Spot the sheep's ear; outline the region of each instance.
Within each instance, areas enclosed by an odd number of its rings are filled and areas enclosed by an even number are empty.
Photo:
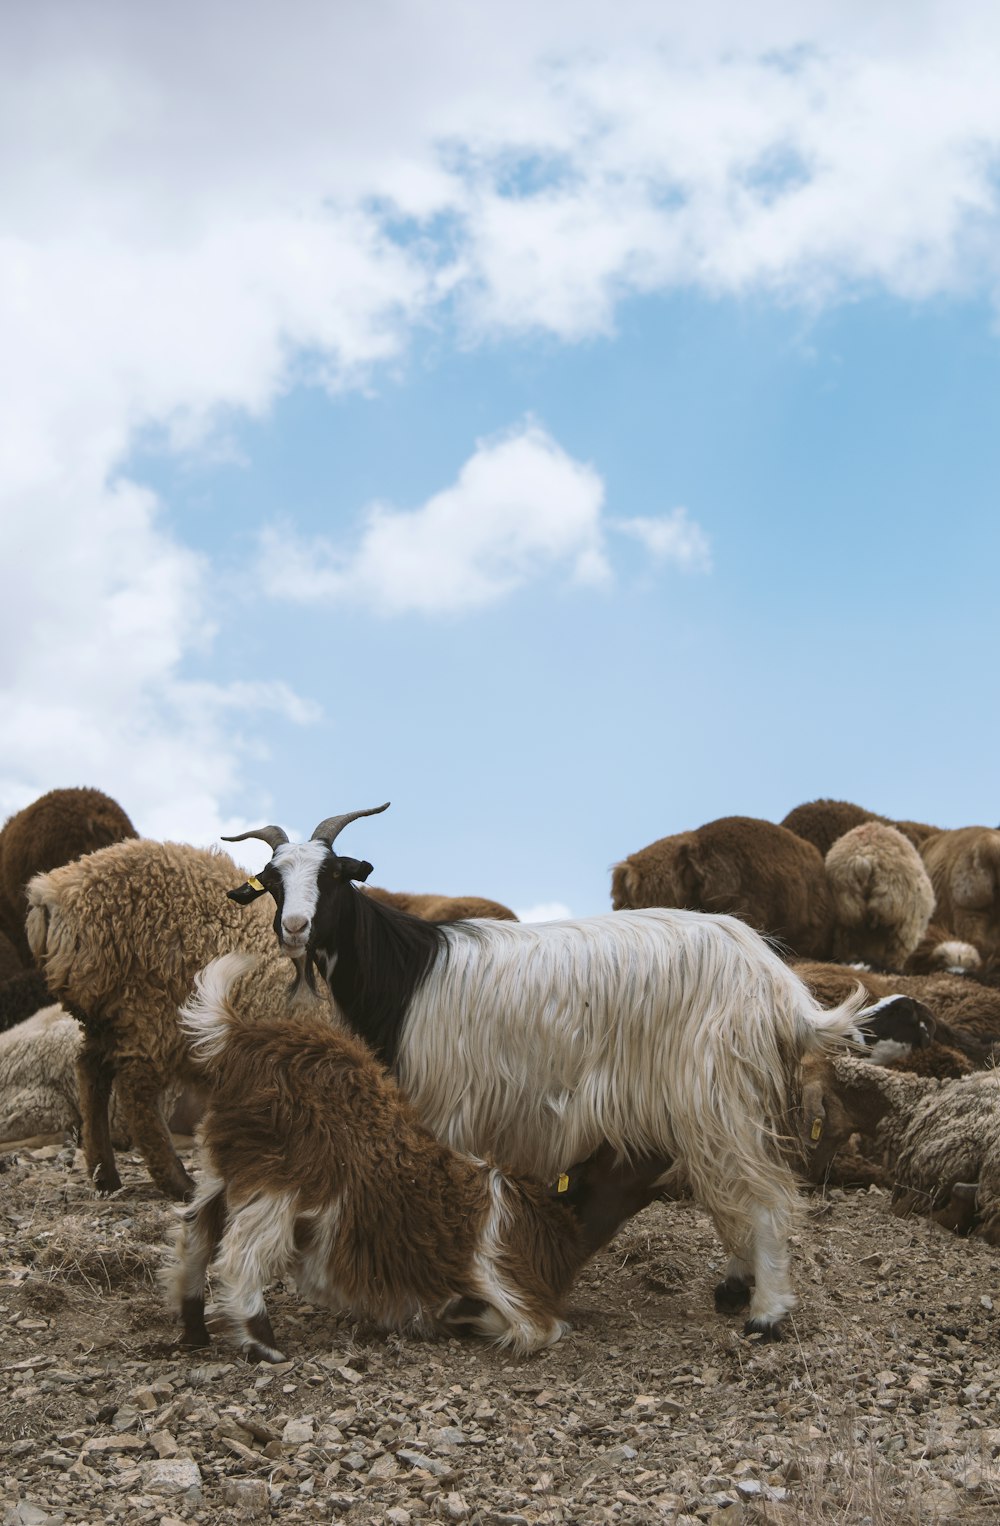
[[[254,877],[250,877],[243,885],[227,892],[227,898],[241,905],[248,905],[262,894],[266,893],[266,887]]]
[[[373,871],[373,865],[367,861],[362,861],[338,856],[339,878],[363,883]]]

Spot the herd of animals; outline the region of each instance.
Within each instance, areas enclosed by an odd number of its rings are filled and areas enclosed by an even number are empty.
[[[653,1198],[691,1196],[710,1214],[729,1259],[714,1298],[720,1314],[746,1313],[746,1334],[776,1340],[794,1303],[788,1245],[807,1181],[889,1185],[896,1212],[925,1212],[946,1228],[1000,1245],[1000,1102],[994,1046],[1000,1043],[1000,828],[937,829],[825,799],[795,808],[781,824],[735,816],[657,841],[614,865],[610,914],[527,925],[496,901],[395,893],[366,885],[372,863],[339,852],[340,833],[386,806],[326,818],[302,844],[272,825],[247,833],[272,849],[267,866],[249,879],[226,852],[142,839],[116,802],[96,789],[55,789],[10,818],[0,832],[0,1140],[78,1127],[87,1170],[98,1194],[119,1190],[115,1146],[136,1148],[161,1192],[185,1204],[163,1281],[187,1346],[206,1345],[213,1320],[251,1360],[282,1361],[263,1298],[267,1284],[289,1276],[310,1300],[398,1329],[479,1333],[523,1353],[560,1338],[566,1294],[583,1262]],[[178,1158],[172,1135],[199,1120],[195,1178]]]

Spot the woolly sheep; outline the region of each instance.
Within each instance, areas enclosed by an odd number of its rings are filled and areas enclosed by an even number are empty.
[[[24,970],[24,963],[13,941],[0,929],[0,983],[18,975]]]
[[[291,970],[275,943],[266,909],[254,908],[248,917],[227,901],[226,893],[244,874],[225,853],[139,839],[118,843],[34,878],[28,888],[27,936],[51,990],[83,1025],[85,1038],[78,1064],[82,1137],[88,1171],[101,1194],[117,1191],[120,1183],[108,1130],[108,1096],[115,1080],[127,1126],[157,1186],[169,1197],[186,1198],[194,1186],[173,1147],[159,1108],[163,1092],[171,1083],[195,1081],[176,1011],[191,993],[196,972],[217,954],[239,949],[259,955],[261,962],[251,981],[253,1010],[262,1014],[286,1008]]]
[[[912,821],[892,820],[849,802],[823,798],[798,806],[786,815],[781,824],[815,846],[824,858],[839,837],[858,826],[871,821],[897,828],[917,849],[925,838],[936,831],[935,827]]]
[[[985,959],[1000,957],[1000,829],[972,826],[935,833],[922,844],[921,852],[932,882],[937,900],[936,917],[954,932],[956,937],[975,946]]]
[[[950,1229],[972,1230],[994,1244],[1000,1243],[1000,1072],[990,1069],[956,1081],[942,1081],[894,1071],[845,1057],[809,1062],[803,1072],[801,1133],[816,1161],[832,1156],[838,1143],[857,1131],[874,1137],[895,1180],[893,1201],[896,1212],[924,1211]]]
[[[833,906],[832,958],[842,962],[862,961],[877,968],[900,970],[917,947],[926,931],[936,902],[931,882],[917,849],[895,828],[873,820],[853,828],[838,838],[826,855],[825,863]]]
[[[58,1004],[51,1004],[0,1036],[0,1140],[9,1141],[44,1134],[79,1130],[80,1120],[77,1063],[83,1040],[80,1024]],[[179,1108],[180,1088],[172,1085],[164,1093],[164,1108],[171,1130],[185,1132],[190,1122],[193,1097],[185,1096],[183,1107]],[[113,1087],[109,1114],[111,1133],[117,1147],[128,1148],[131,1139]]]
[[[129,818],[117,803],[103,792],[92,788],[53,789],[9,818],[0,831],[0,925],[14,944],[23,965],[31,965],[31,956],[24,926],[26,912],[25,889],[34,874],[62,865],[84,854],[137,835]]]
[[[165,1282],[183,1319],[185,1345],[208,1344],[204,1314],[205,1276],[211,1263],[218,1307],[249,1360],[281,1361],[262,1294],[267,1282],[292,1275],[302,1296],[387,1326],[431,1332],[471,1327],[521,1354],[550,1345],[569,1328],[561,1316],[562,1301],[579,1267],[601,1242],[609,1210],[613,1229],[631,1211],[620,1173],[599,1170],[596,1181],[577,1181],[564,1198],[525,1178],[512,1178],[489,1163],[462,1156],[434,1138],[366,1044],[318,1016],[287,1013],[265,1020],[248,1016],[229,995],[235,977],[253,963],[246,955],[230,954],[214,961],[197,977],[197,993],[181,1013],[194,1061],[210,1088],[199,1138],[200,1173],[197,1197],[186,1212]],[[639,1206],[652,1196],[649,1184],[669,1163],[653,1160],[639,1185]],[[561,1184],[567,1187],[588,1168],[571,1168]]]
[[[450,923],[461,920],[484,918],[495,920],[518,921],[516,913],[500,903],[479,897],[455,897],[416,893],[394,892],[373,886],[364,886],[365,894],[385,905],[389,905],[433,923]]]
[[[656,906],[669,906],[734,915],[800,956],[821,959],[829,956],[833,925],[832,905],[823,861],[817,849],[786,828],[761,820],[739,816],[722,818],[694,830],[659,839],[614,866],[612,877],[612,906],[617,910]]]

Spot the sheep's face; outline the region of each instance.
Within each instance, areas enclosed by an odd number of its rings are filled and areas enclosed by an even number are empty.
[[[372,871],[372,864],[338,856],[323,842],[311,839],[303,843],[286,843],[275,848],[271,859],[260,874],[228,894],[231,899],[245,905],[265,892],[271,894],[275,902],[274,930],[282,950],[295,961],[304,960],[311,946],[315,944],[317,909],[334,886],[350,880],[364,880]]]

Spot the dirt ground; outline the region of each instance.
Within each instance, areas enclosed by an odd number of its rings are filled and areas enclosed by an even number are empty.
[[[122,1193],[106,1201],[94,1197],[73,1146],[55,1144],[0,1157],[0,1521],[9,1526],[64,1522],[387,1522],[392,1526],[441,1521],[501,1526],[535,1523],[869,1523],[1000,1522],[1000,1374],[995,1250],[950,1237],[922,1220],[893,1218],[881,1191],[813,1196],[794,1253],[801,1307],[783,1344],[762,1346],[742,1339],[741,1321],[715,1315],[711,1295],[723,1259],[708,1220],[690,1204],[654,1204],[585,1270],[570,1305],[573,1332],[548,1352],[519,1360],[472,1341],[428,1342],[384,1333],[318,1312],[281,1288],[269,1300],[275,1331],[291,1359],[279,1367],[247,1366],[219,1339],[206,1353],[181,1353],[154,1280],[174,1218],[136,1158],[124,1157]]]

